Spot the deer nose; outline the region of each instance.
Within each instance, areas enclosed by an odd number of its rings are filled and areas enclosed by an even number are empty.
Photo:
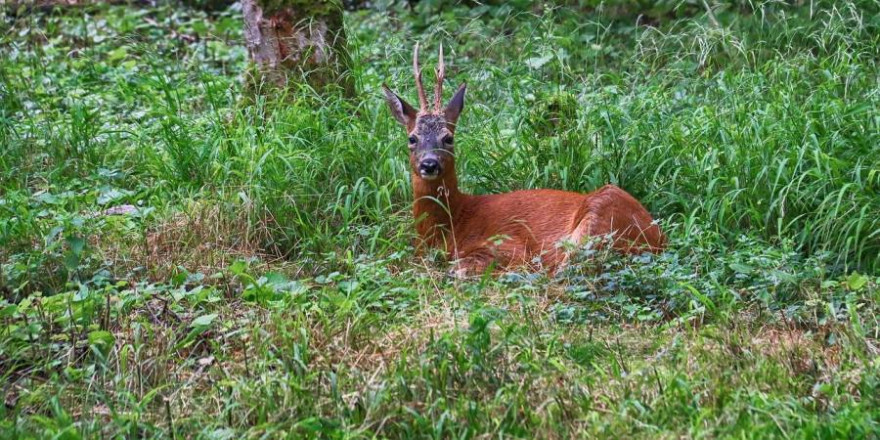
[[[435,176],[439,174],[440,170],[440,164],[438,160],[430,158],[422,160],[419,164],[419,171],[422,176]]]

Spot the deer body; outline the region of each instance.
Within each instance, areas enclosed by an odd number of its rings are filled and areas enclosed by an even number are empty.
[[[639,202],[619,187],[608,185],[588,194],[554,190],[525,190],[493,195],[472,195],[457,193],[442,186],[422,188],[415,194],[414,211],[419,235],[424,244],[445,249],[450,256],[458,261],[457,271],[463,274],[481,273],[493,263],[500,268],[527,266],[554,271],[566,262],[568,255],[560,243],[567,242],[578,244],[592,236],[611,236],[614,249],[625,253],[656,252],[663,248],[664,238],[650,215]],[[446,208],[436,209],[436,200],[448,199]]]
[[[611,236],[613,248],[624,253],[657,252],[664,247],[665,239],[649,213],[637,200],[619,187],[608,185],[588,194],[546,189],[518,191],[493,195],[469,195],[459,191],[454,158],[453,137],[457,120],[463,107],[465,86],[461,86],[448,105],[443,109],[440,102],[444,69],[441,46],[434,111],[429,112],[418,66],[418,45],[414,52],[414,67],[421,108],[417,111],[385,86],[386,99],[393,114],[409,133],[411,171],[414,197],[413,211],[417,231],[423,245],[445,249],[450,257],[457,260],[457,274],[480,274],[493,263],[500,269],[536,265],[555,272],[569,257],[560,242],[580,243],[590,236]]]

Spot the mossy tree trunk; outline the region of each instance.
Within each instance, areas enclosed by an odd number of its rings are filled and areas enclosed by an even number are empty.
[[[273,91],[303,82],[321,92],[333,88],[340,88],[348,97],[354,94],[354,81],[349,72],[350,59],[346,47],[346,38],[343,22],[343,8],[340,0],[242,0],[242,6],[245,24],[245,40],[253,64],[248,80],[250,86],[257,90]]]

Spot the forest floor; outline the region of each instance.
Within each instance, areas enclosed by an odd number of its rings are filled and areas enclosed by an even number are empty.
[[[519,2],[437,8],[438,2],[419,2],[413,11],[385,3],[345,16],[358,98],[348,99],[297,88],[288,97],[242,100],[242,76],[247,64],[240,14],[235,8],[210,14],[178,6],[131,7],[103,5],[29,13],[1,12],[0,48],[0,437],[5,438],[751,438],[879,438],[880,405],[880,2],[850,0],[837,2],[751,2],[743,8],[653,10],[645,15],[622,8],[542,9]],[[474,194],[529,188],[554,188],[585,192],[613,182],[643,201],[670,237],[663,254],[627,257],[582,249],[563,274],[512,273],[469,280],[452,279],[442,255],[415,255],[406,137],[387,112],[380,87],[384,81],[412,101],[411,47],[418,40],[427,55],[445,44],[449,87],[467,80],[469,93],[456,140],[461,186]]]

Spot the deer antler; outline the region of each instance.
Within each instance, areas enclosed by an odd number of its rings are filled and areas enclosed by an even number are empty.
[[[421,70],[419,66],[418,58],[419,50],[419,43],[417,42],[414,49],[413,58],[413,67],[415,79],[419,97],[420,113],[426,113],[428,109],[428,103],[426,95],[422,81]]]
[[[439,53],[439,62],[435,71],[436,79],[434,102],[435,112],[440,113],[442,110],[442,93],[443,83],[445,76],[445,67],[443,49],[442,43],[441,42]]]

